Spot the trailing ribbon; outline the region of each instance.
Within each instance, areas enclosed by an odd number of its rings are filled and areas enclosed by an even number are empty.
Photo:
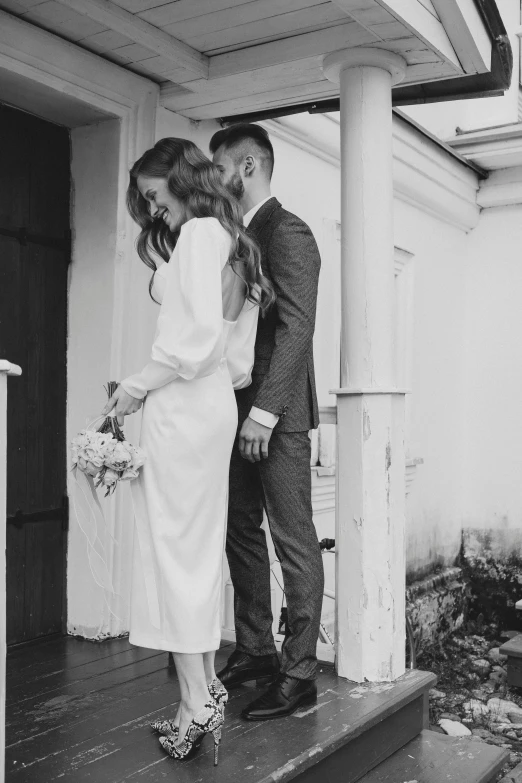
[[[74,490],[72,494],[73,508],[77,523],[87,542],[87,552],[90,571],[96,584],[104,590],[104,601],[109,611],[119,623],[123,622],[113,611],[108,603],[105,591],[109,592],[113,595],[119,597],[113,586],[104,545],[98,534],[99,527],[105,528],[115,545],[117,544],[109,529],[100,503],[98,498],[92,477],[78,470],[76,466],[71,470],[75,486],[83,498],[87,507],[87,511],[81,508],[77,504]],[[78,479],[78,474],[84,477],[93,502],[91,503],[88,495]]]

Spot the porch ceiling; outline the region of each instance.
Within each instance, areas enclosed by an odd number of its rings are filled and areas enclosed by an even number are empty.
[[[165,107],[195,120],[273,111],[286,107],[337,99],[339,89],[324,78],[321,68],[323,55],[339,49],[364,46],[385,48],[403,56],[409,66],[401,89],[463,77],[488,78],[492,69],[493,38],[483,7],[496,10],[493,0],[180,0],[0,0],[0,8],[161,84],[161,100]]]

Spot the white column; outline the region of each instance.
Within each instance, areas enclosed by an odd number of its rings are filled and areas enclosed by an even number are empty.
[[[394,319],[394,267],[391,87],[405,76],[405,64],[401,57],[385,50],[357,48],[333,53],[324,59],[323,69],[327,78],[340,84],[341,120],[341,285],[342,294],[341,389],[337,390],[338,418],[338,451],[336,507],[336,616],[337,668],[339,675],[355,681],[390,681],[404,673],[405,606],[404,427],[404,392],[395,388],[393,359]]]
[[[0,783],[4,782],[5,769],[4,765],[5,753],[5,688],[6,666],[6,479],[7,425],[7,375],[21,375],[21,368],[5,360],[0,360]]]

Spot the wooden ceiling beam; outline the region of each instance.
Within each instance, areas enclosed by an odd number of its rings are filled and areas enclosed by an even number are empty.
[[[208,78],[209,68],[209,58],[190,46],[151,24],[130,13],[109,0],[58,0],[61,4],[122,34],[153,52],[169,60],[178,67],[183,68],[203,79]]]

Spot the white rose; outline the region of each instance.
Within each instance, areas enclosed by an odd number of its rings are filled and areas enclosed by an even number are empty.
[[[107,469],[105,471],[102,479],[102,483],[106,486],[113,486],[117,482],[119,478],[119,474],[115,470]]]

